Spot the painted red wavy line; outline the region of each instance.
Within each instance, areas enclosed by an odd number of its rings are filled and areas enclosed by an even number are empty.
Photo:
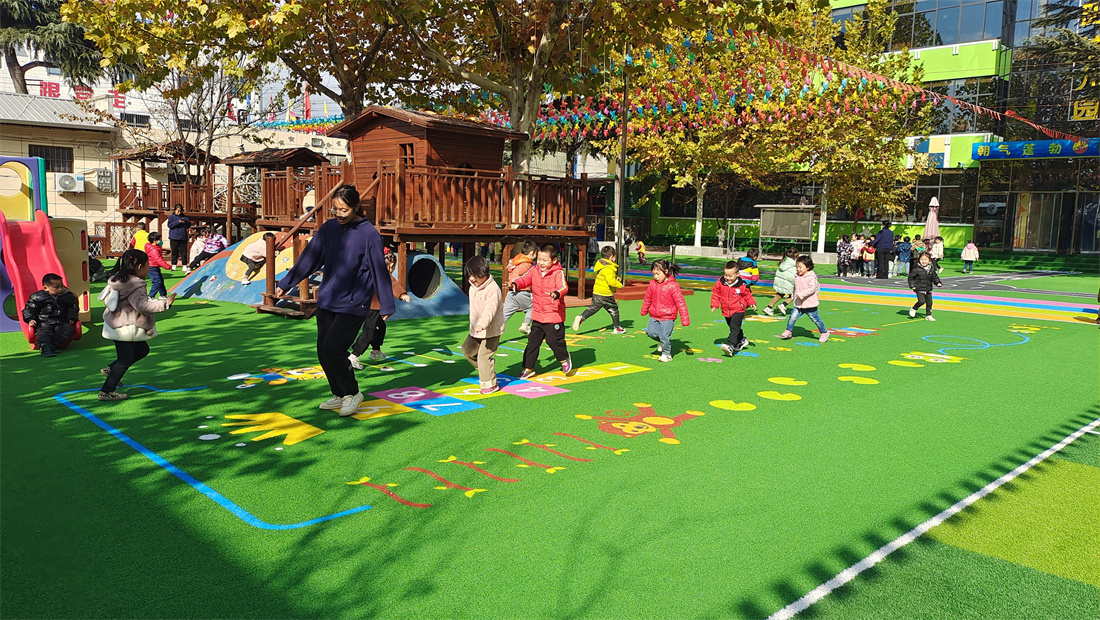
[[[587,459],[576,457],[571,456],[560,452],[553,449],[547,446],[538,444],[530,443],[524,444],[526,445],[538,448],[545,450],[554,454],[574,461],[583,462],[591,462],[593,459]]]
[[[530,466],[546,469],[550,468],[552,466],[537,463],[527,459],[509,451],[497,448],[487,448],[484,450],[502,453],[511,456]]]
[[[404,470],[420,472],[429,475],[449,488],[454,488],[466,491],[472,491],[473,489],[452,482],[427,469],[415,467],[409,467]]]
[[[521,481],[518,479],[512,479],[499,477],[484,470],[471,463],[456,460],[447,461],[467,467],[490,478],[491,479],[499,481],[512,483]]]
[[[423,504],[410,501],[403,498],[397,495],[384,486],[375,484],[373,483],[365,482],[359,484],[376,489],[386,494],[399,503],[412,507],[421,508],[427,508],[433,506],[430,504]]]
[[[555,432],[554,435],[567,437],[572,438],[600,449],[604,449],[614,451],[618,449],[610,447],[593,442],[582,438],[577,436],[566,433]]]

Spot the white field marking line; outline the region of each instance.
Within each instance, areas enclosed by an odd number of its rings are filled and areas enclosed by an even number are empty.
[[[1094,430],[1090,430],[1085,432],[1095,435],[1100,435],[1100,432]]]
[[[842,571],[831,579],[815,588],[797,600],[771,615],[767,620],[785,620],[791,618],[823,598],[836,589],[852,580],[860,573],[872,567],[883,560],[891,553],[915,540],[929,530],[943,522],[1062,449],[1085,433],[1093,433],[1093,429],[1100,425],[1100,417],[1079,429],[1051,447],[948,508],[878,549],[863,559]]]

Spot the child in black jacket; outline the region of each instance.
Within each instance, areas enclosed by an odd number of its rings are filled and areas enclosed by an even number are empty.
[[[42,279],[43,289],[32,294],[28,299],[25,307],[22,312],[22,318],[34,329],[37,342],[43,356],[50,357],[55,356],[62,345],[74,335],[79,313],[78,301],[75,295],[65,287],[61,276],[49,272]]]
[[[908,286],[916,293],[917,303],[909,310],[909,317],[915,318],[917,309],[923,304],[926,308],[925,320],[936,321],[932,314],[932,290],[933,284],[938,287],[943,287],[935,268],[932,267],[932,262],[927,252],[919,257],[917,266],[911,270],[908,276]]]

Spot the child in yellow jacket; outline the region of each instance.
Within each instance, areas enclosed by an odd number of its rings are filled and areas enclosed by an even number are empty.
[[[574,330],[578,332],[583,321],[597,313],[602,309],[606,309],[613,319],[613,334],[624,334],[626,330],[620,326],[618,305],[614,297],[615,291],[623,287],[623,283],[618,280],[617,275],[618,266],[615,261],[616,255],[614,248],[609,246],[601,250],[601,258],[597,260],[594,269],[596,279],[593,288],[593,296],[589,307],[580,315],[575,318],[572,326]]]

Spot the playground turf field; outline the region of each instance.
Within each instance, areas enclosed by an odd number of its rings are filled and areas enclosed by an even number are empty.
[[[0,384],[3,388],[0,505],[0,616],[19,617],[758,618],[799,607],[803,596],[956,504],[1039,454],[1047,457],[823,597],[797,618],[1095,618],[1100,612],[1100,435],[1079,432],[1100,418],[1095,314],[1046,320],[939,310],[936,322],[908,318],[905,307],[823,300],[822,315],[834,337],[821,346],[803,318],[791,341],[780,341],[781,321],[755,316],[744,325],[753,347],[731,359],[716,348],[728,331],[701,291],[687,298],[693,324],[674,333],[674,362],[657,363],[636,301],[621,302],[627,337],[610,335],[607,314],[595,315],[570,342],[577,375],[562,378],[544,350],[541,379],[483,399],[468,394],[473,371],[457,351],[466,329],[465,316],[394,322],[386,343],[391,359],[357,373],[367,399],[357,420],[315,408],[329,393],[314,369],[315,324],[261,315],[237,304],[182,300],[160,317],[151,355],[126,374],[126,403],[99,403],[94,397],[111,350],[94,327],[71,349],[50,360],[28,351],[19,334],[0,334]],[[518,375],[522,347],[514,318],[499,354],[498,373]],[[630,437],[617,434],[613,422],[669,429]]]

